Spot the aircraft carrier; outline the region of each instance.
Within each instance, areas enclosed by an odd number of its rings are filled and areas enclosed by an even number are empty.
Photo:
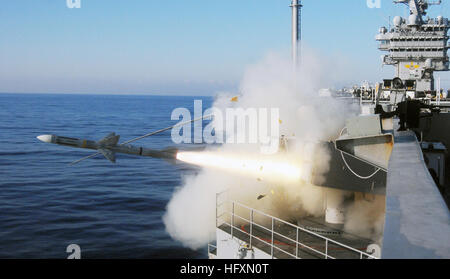
[[[450,258],[450,215],[448,206],[450,189],[448,148],[450,144],[450,100],[445,98],[440,86],[440,80],[434,78],[434,72],[449,71],[448,42],[449,20],[443,16],[427,17],[428,8],[442,3],[423,0],[397,0],[394,4],[404,5],[409,11],[409,18],[394,17],[392,26],[380,28],[376,39],[379,43],[379,50],[387,52],[383,57],[383,64],[395,66],[395,77],[381,81],[372,87],[366,86],[335,94],[335,98],[346,98],[361,105],[361,115],[347,120],[346,125],[334,141],[323,143],[332,155],[329,172],[321,179],[311,178],[312,184],[328,189],[336,189],[352,192],[351,197],[345,201],[346,206],[361,199],[368,203],[381,203],[385,207],[383,232],[381,239],[373,240],[345,231],[343,224],[346,218],[345,205],[325,202],[323,218],[304,217],[295,221],[279,219],[270,212],[262,212],[229,197],[227,191],[216,196],[216,239],[208,247],[209,259],[366,259],[393,258]],[[301,59],[299,54],[301,14],[302,2],[294,0],[292,4],[292,33],[294,66]]]
[[[323,190],[324,197],[322,217],[302,216],[294,220],[278,218],[274,212],[266,212],[253,208],[244,202],[233,198],[227,191],[216,194],[216,236],[214,241],[208,245],[208,254],[211,259],[366,259],[393,258],[450,258],[450,222],[449,201],[450,185],[448,149],[450,145],[450,100],[442,92],[439,78],[435,79],[434,72],[449,71],[448,42],[449,20],[443,16],[427,17],[429,6],[442,4],[425,0],[396,0],[393,4],[405,5],[409,12],[409,18],[394,17],[392,27],[381,27],[376,37],[381,51],[387,52],[382,63],[396,67],[395,76],[371,86],[367,83],[350,91],[331,92],[326,90],[318,95],[330,95],[359,105],[360,114],[347,120],[333,141],[319,143],[330,154],[329,169],[325,174],[313,168],[307,183]],[[99,141],[95,141],[51,135],[38,136],[39,141],[72,147],[96,150],[96,153],[73,162],[77,163],[101,154],[112,162],[116,161],[115,153],[152,157],[174,161],[179,160],[178,149],[154,150],[128,144],[211,116],[207,116],[178,124],[119,144],[119,136],[113,133]],[[346,208],[359,203],[369,208],[377,207],[382,214],[382,226],[377,238],[350,231],[343,225],[351,218]],[[292,0],[292,43],[294,72],[301,60],[300,50],[301,34],[301,0]],[[333,201],[332,191],[346,192],[345,198],[339,202]],[[282,149],[286,151],[295,138],[281,137]],[[365,214],[363,206],[358,214]],[[257,199],[264,199],[266,195],[260,195]]]

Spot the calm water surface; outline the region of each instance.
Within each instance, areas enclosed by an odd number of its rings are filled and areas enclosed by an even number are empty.
[[[157,159],[135,157],[118,154],[115,166],[100,156],[69,167],[70,162],[92,153],[88,151],[41,143],[35,137],[42,134],[52,134],[98,140],[113,131],[121,135],[121,142],[178,123],[170,120],[172,110],[178,107],[185,107],[193,111],[194,99],[203,99],[204,110],[212,104],[212,98],[204,97],[123,96],[101,95],[52,95],[30,94],[0,94],[0,258],[67,258],[66,247],[73,243],[78,244],[82,251],[82,258],[206,258],[206,250],[193,251],[172,240],[166,232],[162,219],[167,204],[176,188],[182,184],[182,176],[198,170],[181,165],[173,165]],[[151,148],[164,148],[172,145],[169,131],[136,143]]]

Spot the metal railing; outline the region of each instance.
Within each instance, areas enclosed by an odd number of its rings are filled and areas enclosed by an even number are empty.
[[[376,257],[367,253],[336,241],[301,227],[297,226],[235,201],[230,201],[226,199],[220,203],[218,198],[225,193],[219,193],[216,198],[216,226],[219,228],[227,228],[232,237],[235,237],[249,244],[250,249],[256,247],[260,249],[265,246],[269,246],[270,250],[266,249],[266,253],[270,254],[271,258],[281,258],[285,257],[297,259],[301,259],[301,254],[312,255],[316,258],[333,259],[340,258],[330,252],[334,251],[337,254],[354,255],[361,259],[378,259]],[[260,223],[256,220],[255,216],[266,218],[265,225]],[[242,216],[237,212],[248,211],[248,219]],[[319,247],[311,245],[314,242],[324,243]],[[286,232],[280,232],[276,230],[282,226]],[[309,239],[308,244],[301,240],[305,237]],[[292,236],[295,231],[295,238]]]
[[[208,256],[217,256],[217,246],[210,243],[209,245],[208,243]]]

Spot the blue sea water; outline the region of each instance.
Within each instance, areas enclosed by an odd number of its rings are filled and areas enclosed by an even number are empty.
[[[158,159],[135,157],[118,154],[116,165],[99,156],[74,166],[69,166],[70,162],[92,153],[92,151],[42,143],[35,138],[39,135],[49,134],[98,140],[112,132],[120,134],[123,141],[178,123],[170,119],[172,110],[178,107],[186,107],[192,111],[195,98],[203,100],[204,109],[209,108],[213,100],[209,97],[186,97],[107,95],[0,94],[0,258],[67,258],[66,247],[70,244],[78,244],[81,248],[81,258],[207,258],[206,250],[193,251],[172,240],[165,230],[162,219],[167,205],[176,187],[182,186],[182,176],[199,170],[183,165],[173,165]],[[146,147],[159,149],[173,145],[169,131],[135,143]]]

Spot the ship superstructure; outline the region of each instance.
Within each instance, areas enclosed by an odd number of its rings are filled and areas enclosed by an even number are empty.
[[[430,5],[439,5],[442,1],[432,2],[425,0],[399,0],[393,2],[395,3],[408,5],[410,14],[407,19],[397,15],[393,20],[393,27],[389,30],[385,27],[381,27],[375,40],[379,41],[379,49],[389,53],[381,58],[385,65],[393,65],[396,69],[395,73],[396,77],[392,80],[385,80],[384,88],[405,89],[410,92],[415,92],[408,97],[414,98],[423,96],[435,90],[434,71],[449,71],[448,42],[448,31],[450,27],[448,18],[441,16],[434,18],[425,18],[428,9]]]
[[[356,259],[391,258],[450,258],[450,213],[443,197],[450,181],[444,172],[449,168],[447,148],[450,144],[450,114],[446,112],[450,106],[440,105],[441,92],[440,87],[435,88],[434,71],[449,71],[448,40],[449,20],[443,17],[425,18],[429,6],[442,3],[423,0],[398,0],[393,3],[408,5],[410,16],[406,19],[398,16],[394,18],[394,28],[381,27],[375,39],[380,42],[379,49],[390,53],[383,56],[383,63],[397,67],[394,77],[372,87],[367,82],[359,89],[332,95],[361,103],[361,115],[348,120],[340,135],[333,142],[325,143],[331,156],[330,169],[323,180],[317,181],[312,177],[311,183],[326,189],[337,189],[352,193],[347,203],[356,203],[362,200],[368,204],[381,203],[385,206],[382,237],[376,240],[366,238],[344,231],[343,222],[348,217],[342,204],[334,204],[325,196],[323,218],[301,217],[294,222],[276,218],[268,212],[262,212],[235,200],[228,199],[226,192],[216,195],[216,239],[208,248],[210,258],[264,259],[271,258],[310,259],[351,258]],[[299,28],[298,16],[301,4],[294,0],[291,7],[298,10],[293,12],[293,58],[295,66],[298,60]]]
[[[313,142],[314,147],[323,152],[312,152],[300,159],[306,161],[304,171],[295,169],[293,186],[315,186],[312,200],[320,212],[299,214],[296,207],[288,220],[277,218],[273,212],[265,212],[248,206],[227,191],[216,195],[216,241],[209,246],[209,258],[227,258],[250,259],[258,258],[331,259],[347,258],[358,259],[391,258],[450,258],[450,212],[445,203],[443,196],[450,193],[450,180],[446,173],[450,169],[448,149],[450,145],[450,105],[440,103],[440,87],[435,93],[438,99],[434,102],[429,96],[434,90],[434,71],[449,71],[448,44],[449,20],[441,16],[431,19],[424,19],[428,6],[441,3],[422,0],[399,0],[393,2],[407,4],[410,14],[408,19],[394,17],[394,29],[381,28],[377,40],[381,42],[380,49],[390,53],[382,58],[385,64],[394,65],[397,70],[394,78],[374,87],[365,81],[356,98],[346,93],[334,94],[343,101],[360,102],[361,115],[346,119],[345,127],[337,127],[340,131],[331,141]],[[115,161],[115,152],[141,156],[183,161],[183,154],[174,149],[156,150],[128,145],[129,143],[211,117],[206,116],[177,124],[119,144],[119,136],[112,134],[97,142],[50,135],[39,136],[38,140],[67,146],[98,150],[94,153],[72,163],[77,163],[101,154],[111,161]],[[299,59],[301,0],[292,0],[293,14],[292,33],[294,70]],[[360,223],[362,219],[351,217],[348,209],[358,204],[354,212],[372,217],[373,226],[367,226],[372,232],[351,231],[346,226],[348,220]],[[267,169],[289,169],[287,165],[262,164],[251,161],[252,168],[259,174]],[[280,152],[288,153],[292,143],[296,144],[298,139],[293,135],[280,137]],[[275,195],[279,183],[267,182],[272,189],[255,197],[258,202],[270,194]],[[314,163],[327,157],[327,171]],[[325,90],[317,93],[318,97],[331,97],[334,92]],[[247,162],[239,161],[236,168],[245,169]],[[281,203],[286,204],[286,193],[280,193]],[[338,200],[335,196],[336,192],[341,196]],[[258,177],[257,182],[264,180]]]

